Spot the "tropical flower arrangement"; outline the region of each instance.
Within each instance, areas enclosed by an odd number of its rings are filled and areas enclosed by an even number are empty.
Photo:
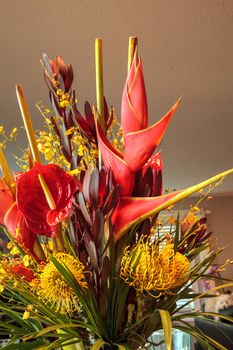
[[[181,314],[182,308],[205,295],[191,288],[196,281],[207,277],[205,273],[221,250],[216,250],[210,239],[211,233],[207,231],[206,218],[200,215],[198,204],[193,205],[183,217],[174,205],[194,193],[199,192],[199,202],[207,198],[210,190],[227,175],[232,173],[233,169],[226,171],[187,189],[169,192],[162,190],[162,159],[158,148],[170,121],[178,107],[180,98],[158,123],[148,127],[147,99],[143,75],[142,61],[138,53],[137,38],[131,37],[129,42],[128,73],[123,92],[121,110],[121,124],[117,120],[114,108],[108,108],[103,91],[102,43],[100,39],[96,39],[96,80],[97,100],[93,107],[86,101],[83,114],[78,110],[76,95],[73,86],[73,66],[65,63],[59,55],[52,61],[44,54],[42,64],[52,106],[52,110],[41,105],[37,105],[46,124],[43,131],[34,131],[22,87],[17,85],[16,90],[29,145],[16,160],[21,170],[13,174],[9,167],[3,152],[7,140],[15,140],[16,129],[9,136],[2,126],[0,131],[2,138],[0,152],[0,162],[3,174],[0,184],[0,220],[5,237],[1,240],[0,281],[0,334],[10,340],[4,349],[93,349],[141,349],[153,343],[149,336],[157,330],[163,329],[167,349],[171,349],[172,328],[189,333],[210,349],[222,346],[202,333],[186,320],[208,314],[196,311]],[[207,250],[202,259],[198,260],[198,256]],[[228,286],[233,282],[224,280]],[[213,276],[217,281],[221,277]]]

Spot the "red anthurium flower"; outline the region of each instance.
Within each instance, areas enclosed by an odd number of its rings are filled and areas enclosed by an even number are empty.
[[[120,186],[121,195],[127,196],[132,194],[134,178],[137,171],[142,168],[152,155],[161,141],[169,123],[177,108],[180,102],[180,99],[176,102],[164,117],[152,126],[148,127],[148,118],[146,94],[141,60],[135,55],[134,59],[127,78],[122,98],[122,110],[121,121],[123,132],[125,146],[123,154],[114,148],[107,139],[101,129],[97,121],[97,133],[99,145],[104,163],[107,168],[111,168],[115,180]]]
[[[32,255],[36,257],[33,249],[33,245],[35,241],[36,236],[29,229],[26,224],[25,219],[23,215],[19,210],[16,202],[14,202],[7,211],[6,215],[4,217],[4,224],[7,229],[12,236],[13,237],[14,237],[19,244],[22,245],[32,253]]]
[[[26,225],[24,218],[22,214],[18,209],[17,205],[9,189],[4,181],[0,180],[0,223],[4,225],[7,229],[10,234],[15,238],[18,243],[22,245],[32,253],[36,257],[33,250],[33,246],[35,239],[35,235],[32,233],[30,231]]]
[[[18,207],[24,216],[28,227],[33,233],[50,236],[54,236],[55,234],[57,224],[67,218],[70,213],[72,204],[73,195],[77,190],[77,184],[74,177],[68,174],[55,164],[43,165],[35,163],[32,169],[20,176],[17,185],[17,201]],[[42,176],[48,188],[53,200],[54,206],[52,209],[48,202],[38,176]]]
[[[4,217],[6,213],[10,206],[14,203],[14,199],[8,187],[3,180],[0,180],[0,224],[4,224]]]

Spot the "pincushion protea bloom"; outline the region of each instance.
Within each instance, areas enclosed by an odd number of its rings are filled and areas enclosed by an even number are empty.
[[[77,189],[77,184],[74,177],[68,174],[55,164],[43,165],[35,163],[32,169],[20,176],[17,183],[17,206],[24,216],[27,225],[33,233],[49,236],[55,236],[56,225],[67,218],[70,213],[74,194]],[[39,178],[41,174],[45,183],[50,192],[52,198],[53,206],[52,208],[46,197]]]
[[[46,304],[50,304],[52,308],[54,308],[56,312],[59,312],[63,314],[73,311],[78,308],[78,301],[74,291],[62,275],[57,269],[51,260],[43,269],[40,275],[33,281],[32,280],[32,285],[40,299],[42,299]],[[53,255],[56,260],[70,271],[79,285],[83,288],[87,288],[87,284],[85,280],[84,270],[84,266],[79,260],[68,254],[62,253],[57,253]]]
[[[154,291],[159,293],[159,295],[166,293],[171,293],[171,290],[181,285],[187,281],[189,276],[188,272],[190,268],[190,262],[185,256],[178,252],[174,252],[174,244],[168,244],[159,251],[159,249],[156,243],[150,244],[149,240],[144,241],[140,240],[133,248],[127,247],[122,259],[120,275],[123,280],[128,284],[141,291]]]

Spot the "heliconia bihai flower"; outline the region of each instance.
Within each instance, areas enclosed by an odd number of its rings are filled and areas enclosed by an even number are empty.
[[[71,210],[73,197],[78,187],[74,177],[68,174],[55,164],[43,165],[35,163],[32,169],[21,175],[17,183],[17,189],[16,198],[18,207],[25,219],[28,227],[33,233],[49,236],[55,236],[56,225],[66,219],[69,215]],[[50,195],[48,199],[46,196],[42,184],[42,180],[43,178],[43,183]]]
[[[140,56],[139,58],[136,50],[127,78],[123,91],[122,101],[121,108],[121,122],[122,130],[124,134],[137,131],[144,129],[148,127],[148,111],[146,91],[144,79],[143,72],[142,62]]]
[[[145,219],[157,213],[158,213],[157,208],[166,203],[173,198],[182,192],[176,192],[170,193],[166,195],[151,197],[120,197],[119,201],[115,209],[112,217],[112,221],[114,225],[114,233],[117,241],[132,225]]]
[[[122,97],[122,110],[121,121],[124,140],[124,152],[122,153],[114,148],[104,135],[98,122],[97,123],[97,131],[98,141],[104,163],[107,168],[111,168],[116,183],[120,185],[121,194],[125,196],[131,196],[134,182],[135,173],[142,168],[152,155],[162,139],[169,123],[177,108],[180,102],[180,99],[176,102],[165,116],[159,121],[148,128],[148,118],[146,94],[141,60],[135,55],[130,69],[128,75]]]

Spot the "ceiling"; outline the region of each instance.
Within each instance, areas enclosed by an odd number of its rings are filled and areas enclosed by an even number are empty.
[[[229,168],[233,167],[233,0],[227,0],[97,0],[1,0],[0,25],[0,46],[1,50],[0,83],[1,106],[0,111],[0,124],[5,124],[9,129],[22,123],[15,95],[14,83],[23,83],[35,128],[41,127],[42,119],[34,104],[41,100],[48,105],[47,91],[39,61],[44,51],[52,58],[58,53],[68,62],[72,63],[75,71],[75,84],[81,111],[84,100],[88,99],[92,104],[95,100],[94,37],[102,37],[104,42],[104,74],[105,94],[109,104],[113,104],[119,116],[121,95],[126,75],[128,36],[133,35],[139,36],[139,49],[143,60],[149,107],[150,124],[154,122],[166,112],[179,96],[183,94],[182,103],[172,122],[161,146],[164,160],[165,186],[172,188],[182,188],[196,183]],[[218,195],[233,195],[233,176],[227,179],[215,190]],[[7,155],[13,169],[12,146],[9,146]],[[19,141],[23,147],[27,145],[24,130]]]

